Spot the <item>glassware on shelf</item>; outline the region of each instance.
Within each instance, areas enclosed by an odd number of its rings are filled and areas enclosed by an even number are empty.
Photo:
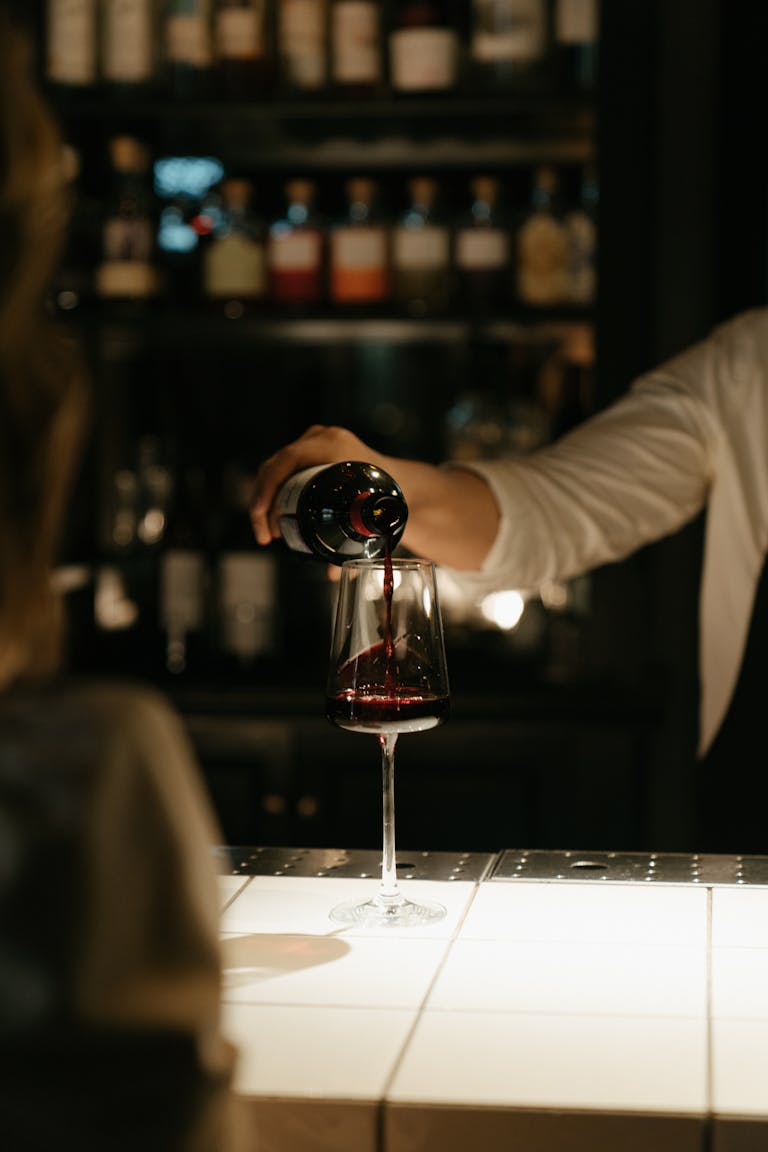
[[[397,928],[437,922],[445,916],[445,908],[436,902],[408,899],[398,884],[396,858],[394,784],[395,749],[400,734],[422,733],[447,721],[450,708],[449,688],[435,566],[424,559],[349,560],[342,566],[328,674],[326,716],[332,723],[347,731],[376,736],[380,746],[382,777],[382,865],[379,889],[368,899],[347,902],[333,908],[329,914],[334,921],[352,926]]]

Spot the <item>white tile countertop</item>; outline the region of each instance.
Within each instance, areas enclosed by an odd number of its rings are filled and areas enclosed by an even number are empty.
[[[768,1145],[768,883],[741,884],[741,872],[707,883],[704,873],[675,880],[626,878],[626,870],[536,877],[527,856],[524,876],[489,857],[489,867],[436,870],[442,879],[402,879],[405,893],[438,900],[448,909],[444,920],[426,927],[377,930],[339,927],[328,918],[333,904],[374,891],[378,876],[349,868],[275,867],[221,877],[225,1029],[240,1051],[236,1087],[256,1152],[512,1152],[711,1152],[764,1152]]]

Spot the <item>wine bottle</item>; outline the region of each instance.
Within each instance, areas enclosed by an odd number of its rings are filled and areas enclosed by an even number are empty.
[[[275,81],[275,67],[272,22],[273,7],[267,0],[216,0],[214,15],[214,37],[216,56],[217,88],[220,94],[229,99],[246,99],[270,91]]]
[[[335,89],[350,96],[363,97],[374,95],[380,88],[382,81],[382,0],[331,0],[330,17],[330,81]]]
[[[559,182],[556,170],[548,165],[541,165],[535,170],[531,198],[531,208],[517,234],[517,293],[521,303],[535,307],[549,307],[563,304],[568,298],[568,239],[558,202]]]
[[[406,525],[408,510],[402,490],[393,478],[379,467],[363,462],[349,461],[342,463],[306,469],[290,477],[279,491],[276,504],[282,538],[291,550],[315,555],[340,566],[347,559],[379,557],[391,552],[400,541]]]
[[[392,230],[392,290],[394,300],[409,314],[420,317],[438,313],[446,309],[452,294],[451,269],[451,234],[447,222],[441,218],[437,203],[437,182],[430,177],[414,177],[409,182],[410,204]]]
[[[203,666],[208,585],[208,572],[205,542],[203,536],[207,522],[205,492],[205,477],[200,469],[190,467],[184,469],[175,486],[169,513],[169,521],[159,567],[159,624],[165,638],[165,669],[173,675],[181,675]]]
[[[113,172],[114,190],[103,227],[103,250],[101,262],[96,272],[96,292],[102,298],[143,299],[155,295],[159,289],[158,271],[154,261],[154,237],[155,225],[148,171],[150,160],[146,146],[134,137],[118,136],[109,141]]]
[[[165,70],[168,88],[172,96],[182,99],[187,99],[209,95],[212,87],[213,52],[211,0],[167,0],[164,25]]]
[[[133,93],[151,88],[157,77],[159,63],[157,55],[158,31],[156,24],[156,8],[154,0],[105,0],[102,10],[101,47],[101,69],[102,79],[114,93]]]
[[[329,291],[332,302],[343,305],[378,304],[389,298],[389,232],[384,222],[377,217],[375,209],[377,187],[373,179],[353,178],[347,182],[346,188],[348,203],[346,217],[331,231],[329,250]]]
[[[471,182],[471,205],[468,213],[455,229],[454,242],[454,259],[461,302],[471,312],[486,313],[505,304],[508,294],[508,280],[510,269],[510,236],[508,227],[501,218],[498,207],[499,181],[495,177],[477,176]]]
[[[306,94],[323,89],[327,83],[327,0],[277,0],[277,27],[278,61],[281,86],[287,93]]]
[[[324,231],[313,207],[316,190],[315,184],[311,180],[295,179],[287,182],[285,189],[287,203],[285,213],[270,226],[267,251],[271,299],[279,304],[292,305],[304,305],[320,302],[324,293],[324,268],[325,240]]]
[[[568,277],[567,298],[569,302],[581,305],[593,305],[596,294],[596,282],[597,228],[596,215],[599,191],[596,171],[592,165],[586,165],[582,174],[579,203],[564,215],[568,252]]]
[[[267,296],[265,239],[261,223],[252,210],[251,204],[253,189],[252,183],[244,179],[228,179],[221,184],[222,201],[221,216],[205,251],[203,265],[203,293],[223,307],[225,315],[231,319],[238,319],[246,309]]]
[[[444,0],[401,0],[395,12],[394,26],[389,38],[390,84],[394,95],[435,95],[452,93],[457,86],[459,70],[459,35],[452,7]]]
[[[548,40],[547,11],[546,0],[472,0],[469,71],[472,86],[479,90],[503,90],[514,87],[528,87],[542,78],[547,58]]]
[[[52,84],[66,88],[81,89],[94,85],[98,77],[98,55],[97,0],[48,0],[46,11],[46,77]]]

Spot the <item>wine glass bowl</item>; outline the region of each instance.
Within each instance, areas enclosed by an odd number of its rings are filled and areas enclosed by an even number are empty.
[[[446,722],[451,708],[435,568],[429,560],[380,558],[345,561],[340,579],[327,682],[326,717],[344,730],[376,735],[382,751],[383,837],[382,878],[378,892],[368,901],[344,903],[331,911],[332,919],[343,923],[403,925],[425,923],[439,919],[446,913],[441,905],[406,900],[397,883],[394,838],[394,752],[399,734],[425,731]]]

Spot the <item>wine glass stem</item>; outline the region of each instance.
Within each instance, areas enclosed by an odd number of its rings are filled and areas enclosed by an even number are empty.
[[[396,870],[395,839],[394,782],[394,758],[397,733],[379,735],[382,759],[383,834],[382,876],[381,880],[380,895],[386,897],[399,897],[399,891]]]

